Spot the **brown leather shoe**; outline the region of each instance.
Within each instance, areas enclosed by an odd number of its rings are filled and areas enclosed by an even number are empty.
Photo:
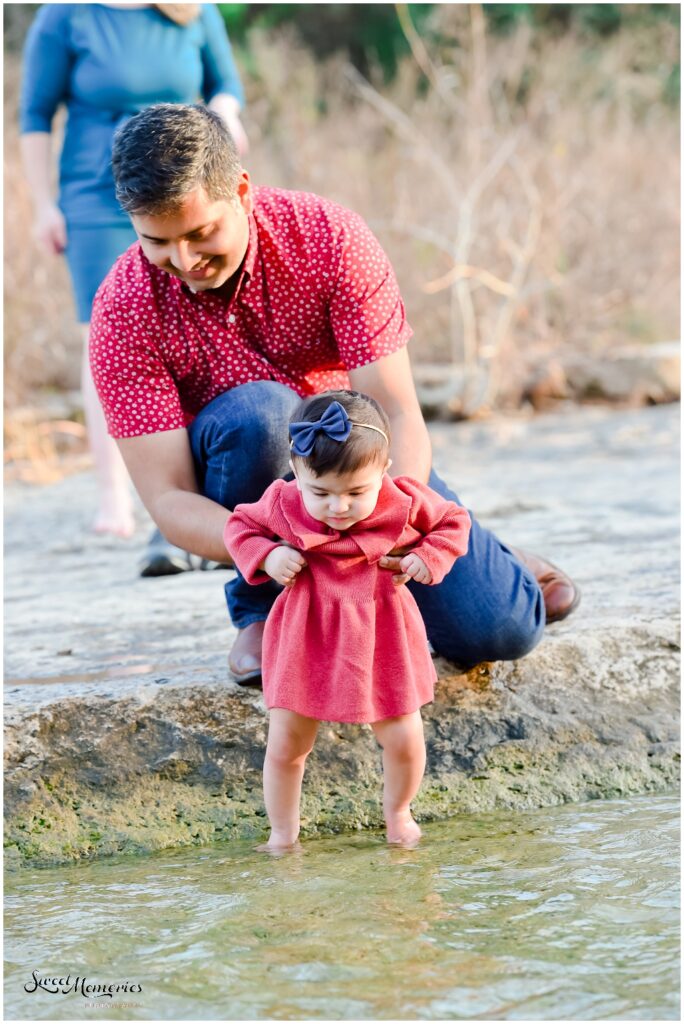
[[[530,570],[537,580],[543,595],[546,611],[546,623],[564,620],[578,605],[582,597],[579,587],[558,567],[536,555],[508,546],[518,560]]]
[[[260,621],[251,624],[243,629],[239,629],[237,638],[229,655],[228,662],[229,669],[234,679],[240,685],[260,688],[262,684],[261,671],[262,644],[265,621]]]

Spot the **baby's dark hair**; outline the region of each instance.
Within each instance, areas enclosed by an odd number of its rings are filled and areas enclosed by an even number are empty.
[[[318,421],[333,402],[338,402],[345,410],[350,420],[355,423],[366,424],[379,429],[369,429],[363,426],[353,426],[346,441],[337,441],[320,432],[316,438],[312,452],[307,456],[300,456],[292,452],[293,461],[300,460],[315,476],[321,476],[329,472],[340,474],[352,473],[376,461],[384,464],[389,456],[390,426],[388,418],[381,406],[372,398],[359,392],[348,390],[338,390],[323,393],[303,400],[295,410],[290,419],[291,423],[306,421],[313,422]]]

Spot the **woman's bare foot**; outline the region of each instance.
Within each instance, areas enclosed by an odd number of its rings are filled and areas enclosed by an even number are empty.
[[[391,844],[405,846],[411,846],[417,844],[422,835],[421,829],[415,821],[409,811],[406,811],[391,815],[386,813],[387,837],[387,842]]]
[[[98,513],[92,525],[92,531],[100,535],[109,533],[121,538],[126,539],[132,536],[135,530],[132,500],[129,494],[125,492],[123,496],[101,495]]]

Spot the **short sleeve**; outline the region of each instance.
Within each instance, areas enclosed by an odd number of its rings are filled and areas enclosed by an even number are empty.
[[[345,210],[346,215],[337,242],[337,273],[329,304],[330,323],[343,364],[347,370],[355,369],[393,353],[404,347],[412,335],[394,271],[387,256],[376,238],[360,216]]]
[[[202,94],[205,102],[209,102],[218,93],[226,93],[234,97],[242,106],[244,102],[244,94],[224,22],[215,4],[202,4],[201,16],[203,20],[205,31],[205,40],[201,50],[203,73]]]
[[[186,427],[177,386],[155,343],[154,329],[140,313],[141,301],[122,299],[119,290],[121,278],[125,274],[127,253],[114,266],[98,291],[93,305],[89,346],[90,364],[96,389],[104,411],[109,433],[116,438],[133,437]]]
[[[50,132],[53,117],[60,103],[68,97],[73,55],[69,41],[69,27],[72,4],[45,4],[39,10],[28,32],[23,55],[23,66],[20,102],[20,129],[22,134],[33,132]]]

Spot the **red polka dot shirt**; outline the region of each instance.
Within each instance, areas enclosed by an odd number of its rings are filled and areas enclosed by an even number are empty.
[[[360,216],[332,202],[312,194],[260,187],[253,190],[254,210],[249,216],[249,242],[235,294],[228,300],[210,290],[193,294],[181,281],[149,263],[137,242],[118,259],[96,293],[91,324],[90,355],[94,379],[112,437],[131,437],[185,427],[216,396],[238,385],[259,380],[279,381],[303,396],[349,385],[348,371],[375,361],[402,348],[412,335],[394,273],[384,251]]]

